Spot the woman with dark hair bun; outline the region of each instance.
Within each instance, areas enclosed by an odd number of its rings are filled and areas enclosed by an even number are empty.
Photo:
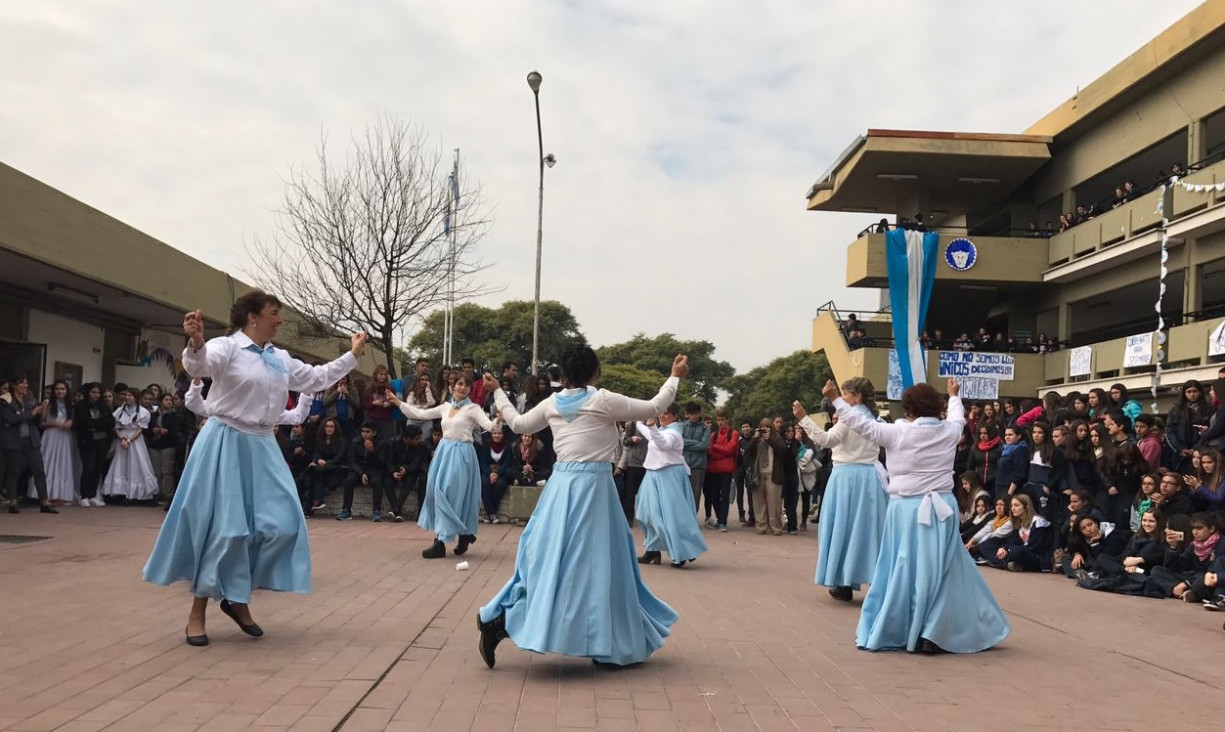
[[[517,434],[534,433],[551,426],[557,462],[531,518],[520,539],[512,578],[478,614],[481,656],[490,668],[494,667],[496,645],[507,636],[521,649],[590,658],[597,664],[628,665],[642,662],[661,646],[677,616],[670,606],[655,597],[641,580],[633,536],[623,512],[612,474],[612,462],[619,434],[616,422],[641,421],[655,417],[674,401],[680,379],[688,374],[688,357],[679,354],[672,363],[671,376],[650,401],[634,399],[592,386],[601,369],[595,352],[587,346],[571,346],[562,357],[563,389],[550,395],[525,414],[520,415],[490,373],[483,377],[504,422]]]
[[[889,498],[886,490],[884,469],[879,460],[879,446],[839,422],[826,431],[817,427],[800,402],[796,401],[792,409],[798,425],[819,446],[831,449],[833,466],[823,501],[819,532],[819,549],[815,582],[829,588],[830,597],[847,602],[852,600],[854,590],[871,581],[875,571]],[[873,384],[867,378],[855,377],[842,384],[842,399],[870,419],[876,419]]]
[[[906,420],[892,424],[878,423],[839,397],[837,385],[829,381],[821,393],[835,403],[840,423],[887,450],[890,500],[876,569],[862,607],[856,641],[860,649],[966,653],[982,651],[1001,642],[1010,632],[1009,624],[962,543],[959,533],[957,503],[952,493],[952,467],[957,443],[966,423],[957,380],[948,379],[947,420],[939,419],[945,408],[940,395],[926,382],[909,387],[901,396]]]
[[[186,313],[182,328],[189,341],[181,359],[189,376],[213,379],[206,402],[209,419],[198,435],[144,571],[144,580],[165,585],[181,580],[190,581],[193,600],[187,623],[186,642],[194,647],[210,644],[205,631],[205,612],[209,598],[220,600],[220,607],[248,636],[263,636],[262,628],[253,621],[249,607],[252,591],[257,588],[305,593],[310,591],[311,562],[307,530],[296,487],[273,432],[284,411],[290,391],[317,393],[355,368],[368,336],[355,332],[348,352],[328,364],[310,367],[272,344],[282,323],[279,300],[257,289],[238,298],[231,307],[229,335],[205,341],[202,311]]]

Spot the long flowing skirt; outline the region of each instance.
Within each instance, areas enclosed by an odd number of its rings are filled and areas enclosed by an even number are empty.
[[[419,527],[437,534],[440,541],[448,542],[463,534],[476,535],[479,522],[481,486],[480,472],[476,451],[472,443],[443,438],[439,444],[428,471],[425,499],[417,522]]]
[[[661,646],[678,616],[672,608],[654,596],[642,581],[636,559],[634,540],[621,508],[609,464],[561,462],[556,464],[517,548],[515,574],[501,590],[479,613],[485,623],[504,613],[508,635],[520,648],[542,653],[549,652],[623,665],[642,662]]]
[[[47,498],[51,501],[75,502],[78,493],[81,467],[75,438],[71,430],[51,428],[44,431],[41,438],[41,451],[43,459],[47,486]],[[37,497],[37,493],[31,483],[29,497]]]
[[[122,496],[130,500],[151,500],[157,497],[159,487],[157,479],[153,472],[151,460],[144,439],[135,439],[126,450],[116,441],[113,458],[99,491],[103,495]]]
[[[210,419],[198,435],[150,557],[144,569],[144,580],[165,585],[181,580],[190,581],[193,595],[246,604],[254,588],[306,593],[310,590],[311,562],[307,529],[294,482],[273,435],[250,435]]]
[[[643,529],[645,536],[644,548],[648,551],[665,551],[674,562],[693,560],[709,549],[701,533],[693,507],[692,492],[689,477],[683,465],[673,465],[656,470],[648,470],[637,495],[636,508],[636,517]]]
[[[916,650],[919,640],[927,639],[946,651],[956,653],[978,652],[999,644],[1010,632],[1010,627],[998,604],[960,540],[957,521],[957,505],[952,494],[940,494],[935,500],[945,500],[953,514],[942,521],[933,516],[930,526],[918,524],[918,514],[922,498],[894,496],[889,503],[880,555],[870,588],[864,600],[856,639],[858,647],[869,650]]]
[[[816,584],[831,587],[851,587],[858,590],[861,584],[870,582],[875,573],[889,500],[875,464],[835,464],[832,469],[823,500],[818,530],[819,551],[815,580]]]

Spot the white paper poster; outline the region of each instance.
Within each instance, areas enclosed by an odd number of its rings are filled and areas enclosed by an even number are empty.
[[[1138,335],[1128,336],[1126,340],[1123,367],[1128,368],[1142,367],[1150,365],[1152,360],[1152,332]]]
[[[999,398],[999,380],[991,377],[956,377],[960,387],[960,397],[964,400],[994,400]]]
[[[1085,376],[1091,374],[1092,346],[1083,346],[1069,350],[1069,376]]]
[[[1005,353],[976,352],[972,351],[939,351],[939,377],[974,377],[998,380],[1011,380],[1015,378],[1015,358]]]
[[[1225,355],[1225,321],[1223,321],[1210,334],[1208,346],[1208,352],[1209,356]]]
[[[891,400],[900,400],[903,392],[903,384],[900,372],[900,367],[897,353],[895,349],[889,349],[888,354],[888,368],[887,397]]]

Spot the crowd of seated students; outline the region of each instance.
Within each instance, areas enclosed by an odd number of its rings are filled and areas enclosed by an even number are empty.
[[[1123,385],[1062,396],[1050,391],[1041,402],[1008,400],[967,404],[967,432],[956,453],[962,542],[978,564],[1015,572],[1047,572],[1074,580],[1080,588],[1158,598],[1177,598],[1212,611],[1225,610],[1225,588],[1219,589],[1218,578],[1225,581],[1225,547],[1217,548],[1225,521],[1225,415],[1225,378],[1220,378],[1209,391],[1194,379],[1183,384],[1177,402],[1164,419],[1145,413]]]

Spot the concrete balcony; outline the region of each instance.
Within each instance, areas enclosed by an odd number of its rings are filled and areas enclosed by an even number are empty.
[[[1225,202],[1225,194],[1215,191],[1193,193],[1180,187],[1174,187],[1173,192],[1172,210],[1171,219],[1176,219],[1203,208],[1210,207],[1218,203]],[[1225,159],[1195,172],[1185,177],[1182,181],[1189,185],[1214,185],[1225,181]]]
[[[838,320],[831,311],[821,311],[813,319],[812,334],[813,352],[824,352],[835,379],[839,383],[853,377],[864,377],[869,379],[882,397],[887,389],[890,346],[867,347],[850,350],[840,329]],[[1000,397],[1034,397],[1044,384],[1044,356],[1036,354],[1012,354],[1015,362],[1015,379],[1000,382]],[[945,379],[937,376],[939,369],[939,351],[927,351],[928,382],[943,394]],[[869,337],[877,337],[872,326],[887,328],[887,323],[867,323]]]
[[[1157,212],[1162,196],[1161,190],[1157,189],[1095,218],[1049,238],[1049,249],[1048,266],[1054,267],[1092,254],[1112,245],[1159,226],[1161,222],[1161,215]],[[1166,190],[1166,205],[1170,205],[1172,194]]]
[[[1112,384],[1121,383],[1133,391],[1140,390],[1135,396],[1149,409],[1154,372],[1152,358],[1149,365],[1133,368],[1124,367],[1124,356],[1127,338],[1118,338],[1087,345],[1091,349],[1090,370],[1088,374],[1076,377],[1070,377],[1071,350],[1044,355],[1046,384],[1040,391],[1052,390],[1063,393],[1073,390],[1085,392],[1093,388],[1109,389]],[[1210,335],[1223,322],[1220,317],[1171,328],[1167,332],[1166,356],[1161,375],[1160,410],[1165,410],[1176,396],[1177,387],[1189,379],[1198,379],[1206,383],[1215,380],[1220,365],[1218,356],[1210,356],[1208,352]],[[1155,355],[1157,345],[1154,340],[1151,347]]]
[[[941,260],[937,265],[936,275],[937,281],[963,282],[968,284],[1041,283],[1047,264],[1047,241],[1042,238],[967,236],[963,233],[941,233],[939,253]],[[888,281],[885,246],[886,235],[882,233],[870,233],[862,235],[847,248],[847,287],[887,287]],[[977,251],[977,262],[968,271],[955,271],[943,261],[944,249],[954,238],[967,238],[974,244]]]

